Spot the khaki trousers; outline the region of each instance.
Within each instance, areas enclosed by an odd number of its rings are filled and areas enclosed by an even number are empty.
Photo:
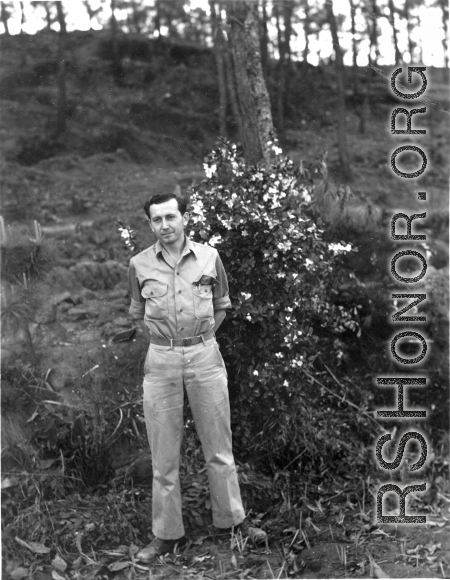
[[[202,446],[208,473],[214,526],[226,529],[242,522],[245,517],[232,450],[232,438],[230,426],[230,413],[226,370],[217,342],[213,339],[187,347],[173,347],[150,344],[145,362],[144,393],[143,403],[148,437],[151,449],[153,470],[153,494],[152,499],[153,521],[152,531],[155,536],[162,539],[177,539],[185,535],[182,519],[181,498],[179,476],[180,453],[183,431],[183,385],[185,386],[196,427]]]

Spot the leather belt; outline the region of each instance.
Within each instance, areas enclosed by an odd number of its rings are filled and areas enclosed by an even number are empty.
[[[161,346],[169,346],[172,348],[175,346],[189,346],[201,343],[214,337],[214,332],[215,331],[211,330],[206,333],[202,335],[180,339],[167,339],[158,337],[150,336],[150,343]]]

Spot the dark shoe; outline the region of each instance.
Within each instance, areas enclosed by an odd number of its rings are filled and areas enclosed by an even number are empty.
[[[138,560],[147,563],[149,563],[156,559],[159,556],[164,555],[168,553],[173,553],[177,545],[184,544],[186,540],[185,537],[174,540],[165,540],[155,537],[149,545],[138,552],[137,556],[136,556]]]
[[[267,533],[259,528],[252,526],[246,518],[243,522],[237,525],[232,528],[233,532],[236,534],[240,533],[242,536],[242,538],[247,538],[254,544],[260,544],[267,543],[268,538]]]

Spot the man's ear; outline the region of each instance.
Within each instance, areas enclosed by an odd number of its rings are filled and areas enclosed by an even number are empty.
[[[183,223],[185,227],[188,223],[190,216],[188,212],[185,212],[184,216],[183,214]]]

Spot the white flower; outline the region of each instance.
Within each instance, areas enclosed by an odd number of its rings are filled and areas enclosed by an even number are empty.
[[[249,314],[247,314],[245,318],[247,319],[245,320],[251,321],[252,319],[251,315]]]
[[[289,385],[289,383],[286,379],[283,384],[284,387],[288,387]]]
[[[282,153],[282,149],[274,145],[272,148],[272,149],[276,155],[280,155]]]
[[[195,200],[191,202],[191,206],[193,214],[194,213],[200,213],[203,211],[204,207],[203,201],[200,199],[195,199]]]
[[[208,179],[212,177],[212,175],[216,172],[217,168],[217,165],[215,164],[211,164],[209,167],[205,162],[203,165],[205,172],[206,175]]]
[[[241,295],[245,297],[244,298],[245,300],[249,300],[252,295],[253,294],[249,293],[241,292]]]
[[[301,368],[303,366],[303,362],[302,360],[294,359],[291,362],[291,367],[297,368]]]
[[[212,236],[209,241],[209,245],[214,246],[219,243],[222,242],[222,239],[220,235],[216,235],[218,236]]]
[[[284,357],[283,353],[279,352],[277,353],[275,353],[275,357],[279,358],[280,359]]]
[[[245,230],[242,231],[242,236],[248,236],[248,232]]]
[[[340,243],[330,243],[329,245],[328,243],[328,248],[334,252],[334,254],[337,254],[341,252],[350,252],[352,248],[350,243],[345,245],[345,246]]]
[[[311,266],[313,266],[313,261],[311,261],[311,260],[307,258],[305,262],[306,267],[309,268]]]
[[[231,220],[227,220],[220,217],[218,218],[221,224],[229,230],[233,228],[232,227],[230,223]]]
[[[311,201],[311,197],[307,190],[303,190],[302,194],[302,198],[308,203],[312,202]]]
[[[260,373],[256,370],[254,370],[253,373],[253,375],[258,376],[259,374]]]

